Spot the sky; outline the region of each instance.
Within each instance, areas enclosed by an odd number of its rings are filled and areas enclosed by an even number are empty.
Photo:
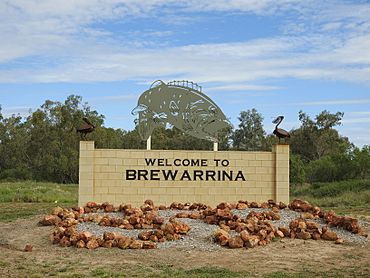
[[[239,112],[254,108],[264,117],[264,129],[270,134],[275,126],[271,122],[277,115],[284,115],[285,119],[280,127],[288,130],[299,127],[298,113],[301,109],[312,118],[323,110],[345,112],[339,132],[359,147],[370,144],[370,1],[271,0],[57,0],[0,0],[0,103],[4,117],[16,114],[26,116],[43,104],[45,100],[63,101],[71,94],[78,95],[94,109],[105,116],[105,126],[133,130],[135,117],[130,112],[137,104],[138,97],[155,81],[189,80],[197,83],[203,87],[203,92],[214,100],[237,129]]]

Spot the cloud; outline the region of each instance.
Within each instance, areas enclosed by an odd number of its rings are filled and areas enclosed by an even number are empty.
[[[313,106],[334,105],[353,105],[370,103],[370,99],[349,99],[345,100],[336,100],[318,101],[307,102],[295,103],[290,104],[292,105]]]
[[[134,0],[100,0],[60,1],[13,0],[0,2],[0,32],[2,36],[0,47],[0,82],[25,82],[36,83],[59,82],[89,82],[131,80],[146,82],[155,78],[168,79],[187,79],[209,84],[213,82],[224,83],[220,90],[226,89],[232,83],[247,83],[288,78],[305,79],[343,80],[370,84],[370,29],[370,4],[310,1],[236,0],[203,1],[187,0],[148,0],[144,1]],[[161,36],[172,36],[173,32],[166,30],[153,30],[125,32],[128,36],[117,35],[117,31],[105,28],[105,23],[130,21],[135,18],[150,18],[154,20],[160,14],[161,22],[176,15],[189,18],[193,15],[206,17],[208,12],[241,13],[251,13],[263,16],[274,16],[284,13],[295,15],[294,20],[287,19],[283,24],[289,26],[289,31],[273,37],[236,42],[222,43],[208,43],[171,46],[165,41],[161,40]],[[276,86],[256,86],[242,89],[262,90],[273,89]],[[153,42],[154,37],[160,38]]]
[[[347,124],[364,123],[370,123],[370,117],[363,117],[361,118],[357,118],[343,119],[342,122],[343,124]],[[369,139],[370,141],[370,138]]]
[[[99,97],[89,98],[90,101],[95,102],[100,101],[98,102],[105,101],[125,101],[130,100],[137,99],[139,95],[135,94],[126,94],[124,95],[109,96],[105,96]]]
[[[2,109],[0,111],[4,118],[10,117],[13,115],[25,117],[30,115],[32,111],[33,110],[29,107],[21,106],[15,106],[11,107],[2,107]]]
[[[241,84],[237,84],[235,85],[226,85],[220,86],[206,87],[205,89],[210,92],[215,91],[263,91],[278,90],[283,88],[281,87],[276,86],[260,85],[251,85]]]

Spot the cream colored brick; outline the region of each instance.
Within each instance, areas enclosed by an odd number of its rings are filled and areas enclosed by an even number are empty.
[[[99,172],[107,172],[109,173],[116,172],[116,167],[113,165],[104,165],[100,166]]]
[[[152,194],[157,195],[163,195],[161,194],[166,195],[167,193],[167,188],[159,187],[161,188],[151,188],[151,190]]]
[[[92,180],[94,176],[94,173],[86,172],[82,172],[79,174],[79,178],[80,182],[82,182],[86,180]]]
[[[109,192],[109,187],[96,187],[95,190],[95,194],[108,194]]]
[[[259,195],[263,193],[262,192],[261,188],[249,188],[248,191],[249,194]]]
[[[108,189],[108,193],[111,194],[121,194],[123,190],[123,188],[122,187],[110,186]]]
[[[95,162],[93,162],[97,165],[108,165],[108,158],[95,158]]]
[[[166,188],[166,194],[172,195],[176,194],[180,194],[180,188],[176,187],[170,187]]]
[[[90,157],[80,157],[79,159],[79,163],[80,167],[82,165],[93,165],[94,161],[94,158]]]
[[[231,160],[240,160],[242,159],[242,155],[241,152],[232,152],[230,151],[228,155],[228,158]]]
[[[266,167],[256,167],[256,174],[267,174],[269,173],[269,169]]]
[[[94,151],[81,151],[80,156],[81,157],[83,158],[84,157],[94,158]]]
[[[130,158],[131,159],[122,159],[122,164],[120,165],[129,166],[137,166],[138,164],[138,159],[134,159]]]
[[[101,157],[104,158],[116,158],[116,155],[117,151],[113,149],[102,149],[101,152]]]
[[[251,152],[242,152],[242,160],[251,161],[256,160],[256,154]]]
[[[189,187],[191,188],[187,187],[182,187],[180,190],[181,194],[186,194],[184,195],[189,194],[195,194],[195,188]]]
[[[257,167],[261,167],[262,165],[262,161],[260,160],[255,160],[253,161],[249,161],[248,164],[250,166]]]
[[[125,195],[133,195],[138,194],[138,188],[134,187],[124,187],[122,190],[122,194]]]
[[[106,180],[108,180],[109,176],[109,173],[99,172],[101,173],[95,173],[94,175],[95,179]]]
[[[260,152],[262,153],[257,153],[256,156],[256,160],[271,160],[273,159],[273,155],[270,153],[264,153]]]

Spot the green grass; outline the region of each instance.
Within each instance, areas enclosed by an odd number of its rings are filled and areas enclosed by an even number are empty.
[[[317,183],[310,185],[307,184],[302,186],[296,185],[291,185],[291,199],[298,198],[305,200],[313,204],[321,207],[342,208],[354,208],[368,210],[370,206],[370,180],[352,180],[350,181],[345,181],[326,183]]]
[[[70,184],[72,185],[65,185],[45,182],[25,181],[20,181],[18,182],[0,182],[0,202],[18,202],[55,203],[53,202],[62,203],[77,203],[78,197],[78,185]]]
[[[65,185],[43,182],[23,181],[21,182],[0,182],[0,222],[6,222],[15,220],[21,218],[26,218],[47,213],[56,206],[69,207],[77,205],[78,199],[78,185]]]

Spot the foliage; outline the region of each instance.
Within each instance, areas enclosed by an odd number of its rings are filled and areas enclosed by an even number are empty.
[[[305,185],[291,187],[291,198],[300,198],[308,201],[315,205],[327,207],[363,207],[369,210],[370,204],[370,180],[350,180],[346,181],[332,182],[307,184]]]
[[[253,108],[253,109],[241,112],[238,118],[240,122],[238,130],[237,128],[232,136],[233,142],[233,147],[238,150],[262,150],[265,146],[265,132],[262,124],[263,118],[261,114],[257,112],[257,110]]]
[[[137,128],[131,131],[109,128],[104,126],[104,116],[89,107],[87,103],[83,103],[80,96],[71,95],[63,102],[46,100],[44,104],[27,118],[16,115],[8,117],[3,117],[0,105],[0,180],[31,180],[46,181],[69,184],[78,182],[78,158],[80,137],[75,130],[83,124],[82,118],[87,117],[96,127],[95,131],[89,135],[89,140],[94,140],[97,148],[109,148],[144,149],[147,143],[140,139]],[[343,112],[331,113],[325,110],[312,119],[305,113],[300,111],[298,116],[301,123],[301,127],[290,131],[291,137],[290,179],[292,183],[319,182],[336,181],[357,178],[370,179],[370,147],[366,146],[361,149],[354,147],[346,137],[341,136],[335,128],[340,124],[343,117]],[[267,135],[262,126],[263,116],[255,109],[240,112],[238,129],[228,130],[219,136],[219,150],[231,149],[238,150],[268,151],[277,140],[272,134]],[[163,126],[155,129],[152,136],[152,149],[213,150],[212,142],[195,138],[185,134],[175,127],[167,128]]]

